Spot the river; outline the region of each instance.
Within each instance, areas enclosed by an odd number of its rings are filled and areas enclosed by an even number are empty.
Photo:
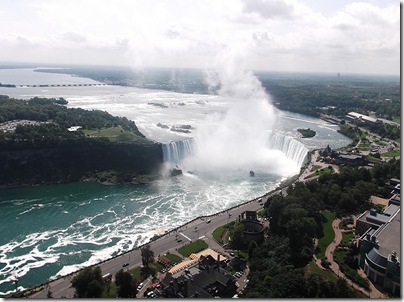
[[[190,172],[184,162],[184,174],[178,177],[159,180],[147,185],[130,185],[108,186],[92,183],[76,183],[4,190],[0,191],[0,234],[0,295],[12,292],[15,287],[12,282],[15,278],[19,279],[18,286],[23,289],[100,261],[145,243],[155,234],[178,226],[198,216],[211,214],[252,199],[274,189],[282,180],[298,172],[308,150],[329,146],[336,148],[346,146],[351,141],[337,132],[338,127],[318,119],[271,108],[267,133],[260,138],[256,148],[246,150],[247,154],[254,155],[244,159],[246,153],[237,153],[247,145],[248,138],[228,140],[204,141],[199,136],[201,129],[210,129],[209,135],[234,129],[241,125],[244,129],[251,125],[232,121],[228,130],[222,122],[233,107],[231,99],[215,95],[189,94],[169,91],[106,85],[73,87],[32,87],[0,88],[0,93],[24,99],[36,96],[64,98],[69,102],[68,106],[104,110],[114,115],[124,116],[135,121],[140,131],[149,138],[170,145],[176,145],[185,140],[214,144],[207,149],[199,145],[199,153],[219,161],[205,161],[221,168],[204,170],[199,157],[188,165],[194,169]],[[53,84],[98,83],[92,80],[60,74],[37,73],[29,69],[9,70],[0,68],[0,83],[29,85],[40,83]],[[222,145],[235,151],[237,161],[222,167],[223,158],[214,156],[215,145]],[[308,128],[316,131],[316,137],[303,140],[297,129]],[[172,126],[191,125],[189,133],[170,131]],[[249,177],[249,169],[254,169],[255,177]],[[168,125],[168,129],[157,127],[158,123]],[[232,150],[226,153],[226,157],[231,157]],[[14,79],[25,79],[17,83]]]

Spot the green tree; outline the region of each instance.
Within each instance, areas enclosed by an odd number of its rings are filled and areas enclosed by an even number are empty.
[[[248,256],[250,260],[254,257],[253,256],[254,251],[258,246],[257,242],[253,240],[253,241],[250,242],[248,248]]]
[[[123,298],[135,298],[137,293],[136,281],[133,277],[129,272],[125,272],[121,269],[115,276],[115,283],[118,287],[118,297]]]
[[[239,222],[236,222],[233,227],[232,231],[230,232],[231,242],[231,246],[232,248],[237,250],[238,252],[238,257],[239,255],[239,250],[243,248],[245,245],[244,226],[244,225]]]
[[[102,279],[101,269],[98,266],[94,268],[86,268],[79,273],[79,274],[75,276],[71,282],[73,288],[75,288],[75,296],[78,298],[100,298],[104,288],[104,283]]]
[[[154,262],[154,253],[151,249],[150,245],[148,244],[142,248],[141,249],[141,253],[142,263],[145,267],[149,267],[149,264]]]
[[[279,223],[279,219],[281,212],[285,205],[284,198],[280,195],[276,195],[269,200],[269,204],[266,210],[266,215],[271,218],[270,219],[270,231],[276,234],[278,233],[279,226],[278,228]]]

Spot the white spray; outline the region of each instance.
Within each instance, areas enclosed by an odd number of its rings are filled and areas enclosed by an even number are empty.
[[[279,150],[269,150],[264,143],[268,130],[272,129],[275,117],[274,108],[270,103],[270,99],[259,81],[252,72],[243,70],[242,66],[243,59],[239,51],[236,55],[231,51],[224,51],[218,58],[218,69],[206,71],[206,81],[221,97],[225,98],[231,102],[231,106],[223,117],[219,114],[208,117],[207,121],[198,130],[194,139],[197,146],[194,150],[194,155],[185,159],[182,165],[187,169],[207,172],[211,171],[216,173],[221,170],[261,170],[285,176],[296,173],[299,168],[293,161],[289,159]]]

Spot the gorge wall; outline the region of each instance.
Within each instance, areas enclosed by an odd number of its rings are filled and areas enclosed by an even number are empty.
[[[90,177],[96,173],[103,171],[112,170],[119,174],[141,175],[157,174],[163,159],[161,144],[154,143],[149,144],[104,144],[88,146],[68,146],[36,149],[32,148],[5,150],[0,150],[0,186],[4,187],[26,185],[78,181]]]

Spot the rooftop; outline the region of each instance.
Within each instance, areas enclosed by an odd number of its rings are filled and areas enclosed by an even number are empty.
[[[370,122],[375,123],[379,120],[378,119],[370,117],[366,115],[354,112],[349,112],[347,115],[347,116],[357,118],[363,120],[369,121]]]
[[[400,228],[401,223],[400,210],[399,210],[392,220],[387,224],[381,228],[377,235],[377,239],[379,244],[379,248],[378,250],[380,254],[386,257],[394,250],[397,254],[397,255],[401,255],[400,240],[401,237]]]
[[[386,208],[383,212],[385,215],[389,216],[393,216],[400,208],[399,206],[392,204]]]
[[[372,211],[368,211],[364,218],[365,218],[366,221],[376,223],[380,225],[381,224],[387,223],[390,219],[392,217],[382,214],[381,214],[374,212],[373,216],[372,213]]]

